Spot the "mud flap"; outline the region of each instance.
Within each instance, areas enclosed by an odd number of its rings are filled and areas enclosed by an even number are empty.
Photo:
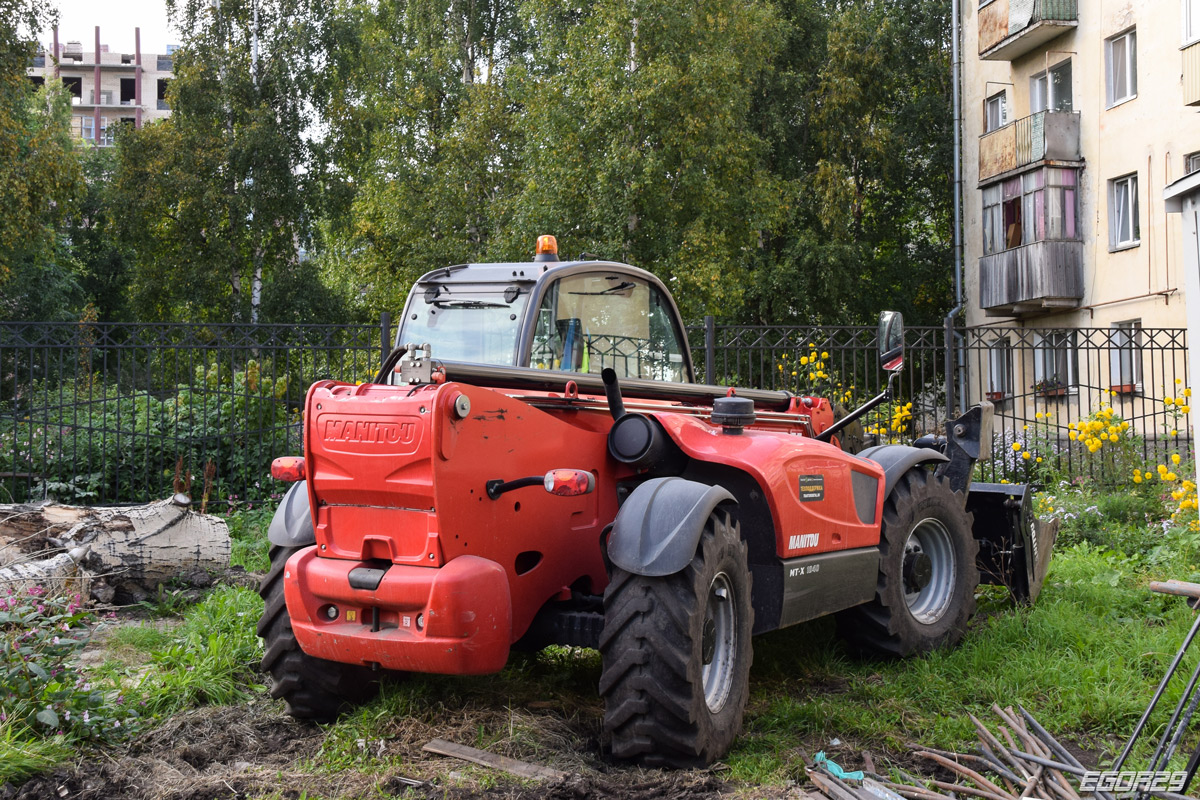
[[[1032,604],[1040,593],[1048,568],[1059,525],[1058,520],[1042,521],[1033,511],[1033,490],[1026,484],[971,483],[966,509],[974,515],[973,534],[980,544],[977,562],[981,583],[1008,586],[1015,601],[1021,604]]]

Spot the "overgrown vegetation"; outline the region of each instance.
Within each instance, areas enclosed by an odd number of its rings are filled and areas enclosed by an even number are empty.
[[[289,384],[286,377],[275,380],[261,373],[259,364],[252,360],[242,369],[222,372],[197,366],[196,382],[162,394],[124,391],[120,386],[89,377],[52,386],[37,382],[11,400],[0,403],[0,415],[14,419],[0,434],[0,473],[10,477],[31,474],[42,476],[39,483],[29,487],[32,498],[50,497],[62,502],[89,503],[102,496],[110,502],[139,500],[144,486],[159,484],[164,492],[170,488],[180,457],[186,470],[194,471],[197,502],[207,488],[212,508],[218,510],[240,488],[269,482],[270,454],[299,448],[299,416],[284,402]],[[20,480],[0,481],[0,496],[22,502],[26,483]],[[214,465],[213,482],[207,486],[202,470],[210,461]]]

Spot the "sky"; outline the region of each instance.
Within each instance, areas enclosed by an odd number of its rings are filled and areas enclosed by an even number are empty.
[[[59,40],[63,43],[73,40],[80,40],[86,53],[93,50],[95,26],[100,26],[101,44],[109,46],[110,51],[132,53],[134,48],[134,28],[141,27],[141,48],[144,53],[165,53],[167,44],[177,44],[179,39],[168,26],[165,0],[58,0],[59,18]],[[48,45],[52,40],[52,30],[48,29],[40,35],[39,40]]]

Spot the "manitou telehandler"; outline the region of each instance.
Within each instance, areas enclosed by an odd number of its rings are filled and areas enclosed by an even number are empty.
[[[990,405],[976,406],[918,447],[882,444],[852,455],[835,444],[839,428],[887,399],[887,390],[839,422],[827,398],[696,384],[684,325],[665,285],[646,270],[601,260],[559,262],[553,237],[541,237],[534,262],[454,265],[421,276],[409,295],[393,350],[372,384],[317,382],[305,398],[303,457],[276,459],[273,475],[294,482],[270,524],[271,568],[260,589],[267,606],[258,627],[273,688],[295,717],[325,719],[370,698],[388,671],[483,675],[503,669],[512,649],[559,644],[597,648],[603,657],[599,687],[613,756],[653,765],[705,765],[724,755],[740,732],[755,635],[834,613],[840,633],[855,651],[901,657],[956,643],[964,635],[979,581],[1007,585],[1019,601],[1037,596],[1050,556],[1053,535],[1037,524],[1025,486],[971,485],[972,467],[990,441]],[[885,312],[878,327],[881,364],[894,377],[904,364],[902,320]]]

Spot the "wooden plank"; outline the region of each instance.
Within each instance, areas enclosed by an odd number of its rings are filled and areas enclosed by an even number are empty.
[[[566,773],[545,766],[532,764],[475,748],[435,738],[423,747],[424,751],[440,755],[461,759],[488,767],[498,769],[520,777],[539,780],[546,779],[558,780],[567,777]]]

